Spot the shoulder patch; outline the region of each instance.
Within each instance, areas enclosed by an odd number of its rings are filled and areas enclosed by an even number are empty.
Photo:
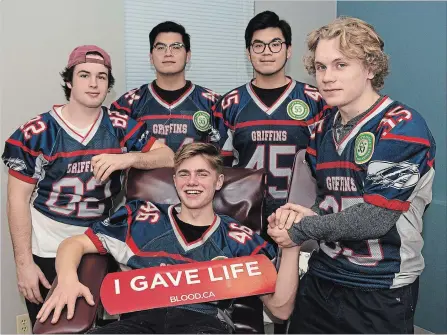
[[[196,129],[202,132],[205,132],[211,129],[210,115],[207,112],[203,111],[198,111],[194,113],[193,118],[193,122]]]
[[[310,111],[310,109],[307,103],[300,99],[295,99],[291,101],[290,101],[287,106],[287,113],[289,117],[295,120],[303,120],[309,115]]]
[[[369,161],[372,156],[374,151],[375,137],[373,133],[369,132],[363,132],[357,136],[355,141],[354,152],[355,164],[363,164]]]
[[[386,188],[391,187],[397,189],[406,189],[416,185],[420,178],[419,169],[419,165],[406,161],[398,163],[383,161],[372,161],[368,167],[368,174],[366,179],[377,185],[381,185],[382,188]]]

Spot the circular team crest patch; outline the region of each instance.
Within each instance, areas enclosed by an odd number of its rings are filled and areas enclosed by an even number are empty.
[[[309,114],[310,110],[308,105],[304,101],[299,99],[295,99],[290,102],[287,106],[287,113],[292,119],[297,120],[304,120]]]
[[[208,131],[211,127],[210,119],[210,115],[206,112],[202,111],[198,111],[194,113],[193,118],[193,122],[196,129],[202,132],[204,132]]]
[[[364,164],[370,160],[374,151],[375,135],[370,132],[364,132],[357,136],[355,143],[354,152],[355,164]]]

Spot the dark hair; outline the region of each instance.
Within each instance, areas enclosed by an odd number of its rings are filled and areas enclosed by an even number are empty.
[[[179,33],[182,37],[182,41],[185,47],[186,52],[190,52],[190,35],[188,34],[183,26],[177,23],[170,21],[166,21],[159,24],[152,29],[149,34],[150,50],[151,54],[157,36],[161,33],[169,33],[167,32]]]
[[[278,15],[271,11],[265,11],[258,14],[252,18],[249,22],[245,31],[245,36],[246,48],[249,49],[251,44],[251,41],[255,31],[264,29],[269,28],[279,28],[284,36],[286,45],[291,46],[292,34],[291,28],[287,21],[283,20],[280,20]]]
[[[71,93],[71,88],[68,87],[67,83],[71,83],[72,84],[75,65],[69,68],[67,66],[60,74],[64,82],[62,86],[67,101],[69,101]],[[110,90],[113,86],[115,82],[115,78],[114,78],[110,69],[108,69],[108,89]],[[92,54],[101,56],[101,54],[96,52],[90,52],[86,55]]]

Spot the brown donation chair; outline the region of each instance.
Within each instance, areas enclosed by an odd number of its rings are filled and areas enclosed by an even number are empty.
[[[262,213],[264,204],[265,186],[265,171],[233,168],[224,168],[225,181],[221,190],[215,194],[214,204],[215,212],[233,217],[243,224],[258,232],[262,229],[263,221]],[[95,306],[89,306],[83,298],[77,300],[75,314],[72,320],[66,320],[66,309],[62,312],[59,322],[53,326],[50,322],[52,314],[44,324],[36,322],[33,333],[82,333],[91,328],[95,320],[99,303],[99,291],[101,283],[107,272],[109,257],[96,254],[84,255],[78,270],[79,278],[82,283],[89,287],[95,299]],[[127,199],[142,199],[157,203],[176,204],[179,200],[173,182],[173,168],[163,168],[147,171],[130,169],[127,186]],[[232,319],[236,327],[236,333],[264,333],[263,316],[263,306],[261,300],[256,296],[235,299],[234,308],[232,312]],[[51,294],[58,279],[56,279],[49,294]]]

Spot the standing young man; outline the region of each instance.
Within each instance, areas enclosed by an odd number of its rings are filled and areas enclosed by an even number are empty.
[[[185,28],[181,25],[170,21],[166,21],[159,24],[152,29],[149,35],[150,49],[150,60],[156,71],[156,80],[126,93],[111,105],[111,110],[116,110],[137,120],[146,122],[149,129],[158,140],[168,146],[175,152],[184,144],[195,142],[201,142],[218,141],[219,136],[211,127],[211,106],[219,99],[216,93],[206,88],[196,85],[185,79],[185,68],[191,57],[190,35],[186,33]]]
[[[58,251],[56,263],[58,278],[58,284],[51,297],[47,300],[39,313],[39,320],[44,322],[54,308],[52,323],[58,322],[62,308],[67,305],[69,320],[74,314],[76,298],[82,295],[90,305],[93,301],[90,291],[77,280],[77,268],[83,255],[87,253],[109,253],[126,268],[134,269],[208,261],[218,259],[263,254],[270,258],[275,258],[275,249],[249,228],[241,225],[230,217],[216,214],[213,209],[213,200],[215,192],[221,188],[224,180],[222,160],[216,147],[212,144],[194,143],[183,146],[176,154],[174,164],[174,183],[181,203],[177,205],[162,205],[140,200],[131,201],[121,208],[109,219],[95,223],[85,234],[73,237],[64,241]],[[231,311],[232,299],[218,302],[199,303],[140,311],[121,315],[120,320],[98,329],[93,329],[90,333],[110,334],[161,333],[197,334],[210,333],[232,333],[234,328],[231,319]],[[266,306],[273,314],[282,319],[287,319],[292,311],[299,279],[294,274],[298,272],[299,247],[285,249],[282,254],[282,259],[277,279],[275,292],[260,297]]]
[[[70,55],[67,66],[61,74],[64,81],[64,90],[68,103],[64,105],[55,105],[49,112],[38,115],[20,127],[6,142],[2,158],[9,170],[7,212],[15,259],[19,291],[24,295],[32,324],[56,274],[54,265],[57,248],[62,240],[70,236],[84,232],[92,223],[108,216],[113,206],[113,198],[119,193],[124,170],[131,167],[146,169],[172,165],[173,155],[171,150],[151,136],[144,123],[138,123],[129,117],[115,112],[111,112],[101,105],[114,82],[110,57],[103,49],[93,45],[84,45],[74,49]]]
[[[269,218],[270,232],[280,246],[301,245],[306,239],[320,240],[320,250],[311,256],[308,273],[303,277],[290,327],[290,333],[413,333],[414,315],[418,297],[419,277],[424,267],[422,230],[422,215],[432,199],[432,185],[434,176],[435,142],[422,116],[409,106],[379,94],[388,71],[388,56],[383,52],[384,43],[372,26],[359,19],[343,17],[312,32],[308,39],[309,56],[305,64],[309,72],[316,75],[319,90],[328,103],[335,107],[333,112],[315,126],[307,152],[306,159],[317,182],[317,199],[311,210],[294,204],[285,205]]]
[[[272,11],[261,12],[250,20],[245,32],[246,52],[255,72],[255,78],[247,84],[233,90],[222,97],[214,107],[217,126],[222,135],[221,142],[222,155],[226,156],[226,165],[247,168],[265,168],[267,172],[268,195],[266,207],[266,217],[274,212],[277,208],[285,203],[295,155],[297,151],[307,147],[311,127],[323,114],[325,103],[315,87],[296,81],[285,75],[285,66],[292,53],[291,44],[292,35],[290,25]]]

